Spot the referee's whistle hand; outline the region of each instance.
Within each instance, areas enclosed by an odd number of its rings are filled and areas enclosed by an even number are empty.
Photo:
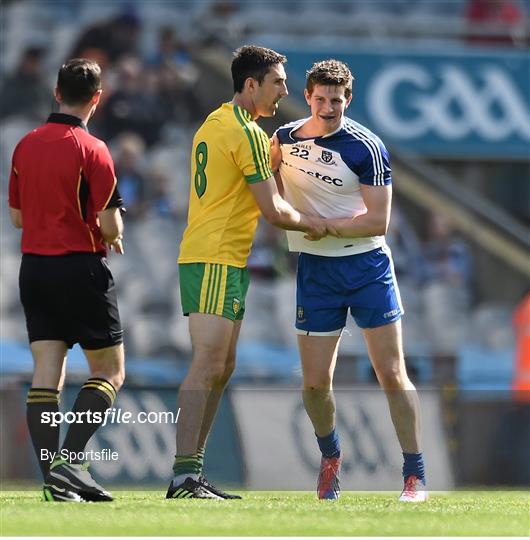
[[[112,242],[108,242],[107,245],[110,251],[114,250],[117,254],[124,254],[124,249],[121,238],[116,240],[117,241]]]

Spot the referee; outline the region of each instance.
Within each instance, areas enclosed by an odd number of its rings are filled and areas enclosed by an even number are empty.
[[[113,278],[105,257],[108,248],[123,254],[122,239],[123,225],[120,212],[122,200],[118,191],[113,162],[106,144],[88,133],[86,125],[96,109],[101,97],[101,69],[97,63],[84,59],[71,59],[60,68],[55,93],[60,112],[51,114],[44,125],[30,132],[18,143],[13,155],[9,187],[10,216],[14,226],[22,229],[22,258],[19,280],[21,301],[24,309],[34,366],[32,385],[27,397],[27,418],[29,430],[44,478],[44,499],[50,501],[110,501],[112,496],[94,481],[81,459],[71,459],[72,452],[81,457],[88,441],[102,422],[93,422],[111,406],[124,380],[124,353],[121,327]],[[70,424],[62,447],[59,451],[59,428],[43,421],[51,413],[58,411],[60,392],[64,384],[66,353],[78,342],[86,355],[91,375],[79,392],[72,411],[83,421]]]

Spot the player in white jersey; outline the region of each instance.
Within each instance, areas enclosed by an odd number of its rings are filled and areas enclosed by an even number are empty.
[[[403,311],[390,253],[384,238],[390,216],[392,190],[389,156],[381,140],[366,128],[343,116],[351,101],[353,77],[347,65],[335,59],[315,63],[308,73],[304,94],[312,115],[279,128],[272,139],[273,169],[278,169],[277,180],[285,198],[300,212],[325,217],[329,236],[316,241],[300,232],[287,232],[290,251],[300,251],[297,275],[297,296],[296,325],[303,372],[303,399],[306,410],[313,424],[322,456],[317,492],[320,499],[336,499],[339,495],[340,444],[335,427],[335,405],[332,384],[339,343],[349,310],[363,333],[373,367],[380,385],[386,393],[391,415],[404,456],[404,488],[399,500],[416,503],[426,499],[424,467],[419,438],[420,425],[418,396],[407,374],[403,354],[400,319]]]

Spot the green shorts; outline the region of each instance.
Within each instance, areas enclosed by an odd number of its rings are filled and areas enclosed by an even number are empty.
[[[243,319],[245,308],[245,299],[249,284],[249,276],[247,268],[239,268],[226,265],[210,263],[181,263],[179,267],[179,278],[182,308],[185,316],[191,313],[205,313],[218,315],[234,321]]]

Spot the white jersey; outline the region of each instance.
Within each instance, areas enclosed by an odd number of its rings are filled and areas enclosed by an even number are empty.
[[[336,131],[325,136],[306,139],[296,137],[292,134],[310,119],[305,118],[280,127],[276,132],[281,146],[282,156],[280,171],[284,187],[284,197],[294,208],[303,213],[320,215],[325,218],[341,218],[352,217],[367,212],[360,191],[360,184],[383,186],[391,184],[391,172],[388,153],[381,140],[366,128],[348,118],[343,118],[341,125]],[[315,242],[304,239],[304,232],[287,231],[289,250],[324,256],[344,256],[366,252],[385,245],[385,236],[377,236],[358,238],[337,238],[329,236]]]

